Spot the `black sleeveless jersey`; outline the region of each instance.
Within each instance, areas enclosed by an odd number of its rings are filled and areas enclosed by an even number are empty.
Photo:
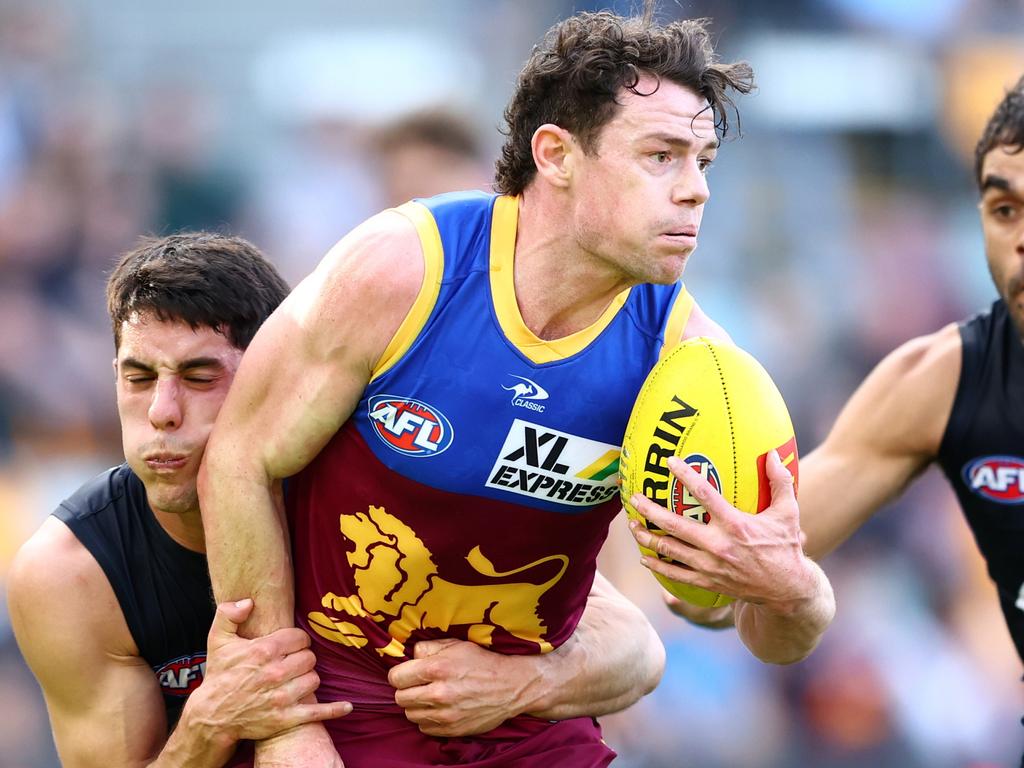
[[[962,370],[954,404],[939,452],[938,461],[954,489],[997,589],[1000,603],[1019,655],[1024,662],[1024,347],[1004,303],[999,299],[989,310],[962,323],[959,328],[963,345]]]
[[[206,639],[215,611],[205,556],[182,547],[159,524],[148,505],[143,484],[125,463],[94,478],[58,507],[53,515],[65,523],[100,565],[109,580],[142,658],[153,668],[163,694],[170,728],[175,724],[188,695],[202,682],[206,665]]]

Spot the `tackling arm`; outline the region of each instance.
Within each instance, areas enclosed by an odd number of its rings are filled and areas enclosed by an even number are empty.
[[[238,638],[235,631],[252,604],[220,605],[208,637],[206,678],[188,700],[169,739],[163,699],[155,673],[139,655],[116,598],[99,564],[64,525],[51,517],[18,554],[12,569],[8,593],[11,616],[19,646],[42,687],[62,764],[74,768],[104,768],[109,765],[160,768],[219,768],[231,757],[238,739],[266,737],[300,723],[342,715],[350,711],[347,704],[306,705],[298,702],[318,685],[306,634],[293,628],[253,641]]]
[[[523,713],[554,720],[607,714],[626,708],[656,687],[664,668],[665,650],[643,613],[598,573],[576,632],[562,646],[544,655],[507,655],[489,651],[471,642],[456,640],[425,641],[415,645],[414,658],[391,669],[389,680],[396,689],[396,702],[405,709],[407,717],[429,735],[450,737],[471,735],[491,730],[506,720]]]

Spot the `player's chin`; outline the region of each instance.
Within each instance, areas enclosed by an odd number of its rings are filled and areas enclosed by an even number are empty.
[[[655,284],[669,285],[677,282],[681,279],[688,261],[692,249],[684,253],[678,252],[667,255],[661,255],[650,263],[650,266],[643,278],[643,282]]]
[[[169,514],[184,514],[198,508],[198,495],[195,483],[175,483],[157,482],[147,486],[147,496],[151,506]]]

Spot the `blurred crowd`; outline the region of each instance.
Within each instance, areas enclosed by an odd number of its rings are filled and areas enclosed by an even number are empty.
[[[185,0],[163,10],[95,0],[0,0],[0,584],[13,552],[60,500],[98,470],[121,461],[103,286],[116,257],[141,234],[210,229],[243,234],[264,250],[294,285],[349,228],[379,208],[446,190],[489,186],[503,103],[532,42],[557,18],[586,7],[630,11],[637,3],[488,0],[389,0],[350,12],[324,0],[295,0],[284,9]],[[663,3],[662,17],[711,15],[723,58],[748,58],[759,75],[760,92],[740,102],[743,138],[725,143],[710,177],[712,196],[686,283],[703,307],[769,368],[788,401],[804,453],[820,442],[842,404],[870,368],[897,344],[981,309],[995,297],[984,264],[971,169],[971,146],[1002,88],[1024,73],[1024,7],[1010,0],[800,0],[783,4],[740,0]],[[837,592],[838,618],[811,659],[788,669],[760,665],[728,633],[699,630],[668,614],[621,521],[614,526],[601,568],[655,620],[670,653],[665,678],[658,690],[627,712],[603,719],[607,741],[619,751],[622,768],[971,767],[1010,765],[1024,748],[1022,673],[973,542],[942,478],[932,471],[824,564]],[[0,768],[47,768],[57,765],[41,700],[0,611]]]

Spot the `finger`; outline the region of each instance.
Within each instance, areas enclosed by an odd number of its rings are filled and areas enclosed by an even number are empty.
[[[690,567],[690,560],[700,551],[688,544],[668,534],[660,535],[649,530],[637,521],[631,520],[629,524],[630,531],[640,546],[652,551],[661,556],[670,558],[678,564],[684,567]]]
[[[396,704],[408,713],[411,710],[428,710],[436,704],[431,691],[431,685],[417,685],[402,689],[396,689],[395,698]]]
[[[311,650],[304,649],[290,654],[276,661],[267,668],[270,673],[280,675],[279,679],[283,682],[305,675],[313,670],[317,659]]]
[[[439,653],[446,648],[464,641],[453,638],[442,638],[442,639],[422,641],[415,643],[413,650],[413,658],[418,659],[425,658]]]
[[[242,600],[224,602],[217,605],[215,615],[208,634],[208,649],[212,649],[220,646],[238,636],[238,630],[248,617],[253,609],[253,600],[248,597]]]
[[[736,516],[744,514],[728,503],[721,494],[699,473],[678,457],[672,456],[667,461],[667,466],[710,516],[712,525],[715,521],[724,522],[736,519]]]
[[[772,450],[769,454],[766,461],[766,472],[770,483],[772,500],[770,505],[778,509],[783,508],[795,510],[797,508],[794,487],[794,479],[792,475],[782,462],[776,450]]]
[[[726,591],[715,581],[704,573],[690,568],[686,568],[651,557],[644,556],[640,559],[642,565],[652,571],[660,574],[671,580],[682,584],[699,587],[714,592],[721,592]]]
[[[310,637],[304,630],[294,627],[288,627],[276,630],[260,640],[270,646],[273,650],[274,654],[281,657],[304,650],[310,646]]]
[[[300,704],[290,708],[283,719],[283,726],[281,730],[285,730],[306,723],[323,721],[345,716],[351,712],[353,708],[352,703],[345,701],[327,702],[312,704]]]
[[[634,494],[630,500],[634,509],[650,522],[673,537],[698,549],[708,549],[713,542],[715,535],[706,525],[674,513],[639,494]]]
[[[432,665],[421,659],[412,659],[397,665],[388,672],[388,681],[395,689],[400,690],[424,685],[433,681]]]
[[[271,687],[273,699],[278,706],[291,706],[303,703],[312,703],[317,700],[312,696],[320,685],[320,678],[313,670],[299,675],[291,677]]]

